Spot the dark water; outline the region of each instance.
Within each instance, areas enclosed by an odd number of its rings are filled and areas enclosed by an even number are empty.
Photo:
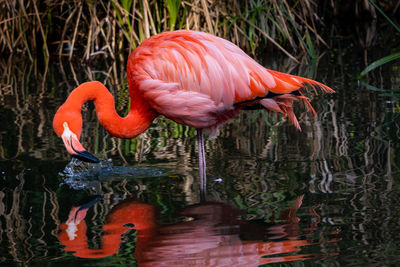
[[[2,62],[2,79],[0,101],[0,265],[95,266],[137,265],[142,266],[255,266],[270,263],[299,266],[392,265],[400,261],[400,178],[399,103],[400,67],[398,62],[377,70],[365,82],[388,91],[373,91],[359,85],[355,77],[365,66],[352,51],[338,51],[323,57],[317,68],[306,64],[297,66],[285,61],[270,63],[276,69],[306,76],[316,71],[316,79],[325,82],[338,92],[334,95],[314,95],[312,102],[318,114],[317,118],[305,113],[297,112],[303,131],[299,132],[281,117],[254,111],[243,113],[221,129],[219,138],[207,142],[206,150],[208,167],[207,202],[200,202],[196,139],[194,130],[161,118],[146,132],[134,140],[119,140],[108,136],[97,122],[92,105],[85,106],[82,143],[105,162],[100,165],[83,165],[76,161],[71,162],[61,142],[52,131],[51,120],[57,108],[78,83],[93,79],[105,82],[115,95],[121,115],[127,106],[123,64],[105,63],[84,66],[64,62],[49,65],[48,69],[16,60]]]

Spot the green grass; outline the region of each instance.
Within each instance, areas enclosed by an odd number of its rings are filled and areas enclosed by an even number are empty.
[[[393,53],[380,59],[375,61],[369,65],[359,74],[358,79],[361,79],[371,71],[388,63],[396,60],[400,59],[400,52],[395,52],[397,53]]]

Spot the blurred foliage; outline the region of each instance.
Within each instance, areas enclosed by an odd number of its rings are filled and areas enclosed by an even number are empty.
[[[3,55],[26,55],[32,62],[36,59],[48,60],[51,54],[72,59],[75,53],[85,61],[101,56],[114,59],[132,50],[145,39],[159,32],[176,29],[188,29],[209,32],[228,39],[245,49],[254,52],[259,45],[268,43],[296,61],[291,52],[308,54],[310,58],[315,58],[318,47],[330,47],[322,35],[332,30],[325,25],[334,25],[337,31],[342,27],[347,27],[349,19],[357,26],[348,29],[357,31],[365,24],[378,21],[379,25],[389,21],[394,27],[397,24],[391,20],[399,13],[398,2],[394,0],[386,1],[326,1],[316,2],[312,1],[266,0],[229,1],[199,0],[183,1],[179,0],[135,1],[131,0],[95,1],[59,1],[16,0],[8,1],[2,0],[0,4],[0,50]],[[377,34],[373,32],[364,39],[360,34],[360,41],[368,47]],[[386,14],[381,19],[377,14]]]

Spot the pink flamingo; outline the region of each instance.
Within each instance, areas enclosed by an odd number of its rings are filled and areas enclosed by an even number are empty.
[[[315,112],[308,100],[302,93],[307,84],[330,93],[334,92],[331,88],[313,80],[266,69],[252,59],[238,47],[229,41],[206,33],[182,30],[181,31],[167,32],[156,35],[146,40],[130,54],[127,65],[127,72],[131,101],[130,111],[126,117],[120,117],[115,110],[113,97],[102,83],[95,81],[83,83],[72,91],[65,103],[58,110],[53,121],[53,127],[57,135],[62,138],[67,150],[71,155],[84,161],[98,163],[98,159],[86,151],[79,141],[82,125],[81,107],[87,100],[93,100],[100,123],[111,135],[121,138],[134,138],[147,129],[158,115],[162,115],[178,123],[188,125],[197,129],[200,177],[203,188],[206,176],[205,171],[206,164],[205,159],[203,129],[207,131],[210,137],[215,137],[219,126],[244,109],[264,108],[267,112],[272,111],[283,113],[300,131],[300,126],[292,108],[293,102],[297,100],[303,102],[308,110]]]
[[[264,264],[278,262],[301,261],[318,257],[318,254],[301,252],[301,248],[318,244],[310,241],[301,233],[299,222],[296,213],[302,204],[303,195],[300,195],[289,208],[278,213],[279,223],[275,222],[268,226],[257,225],[237,219],[243,212],[227,204],[214,202],[207,202],[186,207],[178,213],[179,215],[194,219],[167,225],[157,225],[156,220],[156,207],[136,199],[129,199],[115,205],[107,216],[103,229],[104,234],[102,238],[100,248],[96,249],[90,248],[88,244],[87,227],[85,220],[88,209],[93,205],[94,201],[82,206],[72,207],[67,221],[59,226],[61,231],[58,235],[59,242],[65,246],[64,250],[72,252],[76,256],[82,258],[102,258],[117,254],[123,242],[122,235],[133,228],[136,232],[135,249],[134,256],[138,266],[258,266]],[[241,234],[249,231],[259,234],[259,239],[242,240]],[[319,221],[315,221],[308,229],[310,235],[314,233]],[[326,242],[339,242],[341,237],[331,237]],[[318,218],[318,214],[313,210],[313,218]],[[337,253],[326,254],[333,257]],[[269,240],[262,241],[267,235]],[[339,231],[331,235],[339,235]]]

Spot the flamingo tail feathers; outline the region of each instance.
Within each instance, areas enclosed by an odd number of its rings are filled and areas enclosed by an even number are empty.
[[[279,93],[279,91],[293,91],[293,89],[298,90],[305,88],[308,92],[307,87],[308,86],[312,87],[315,93],[318,94],[317,88],[327,93],[334,93],[335,91],[329,87],[321,83],[314,80],[298,76],[288,74],[271,70],[267,70],[274,78],[278,85],[276,89],[271,88],[269,89],[275,93]]]
[[[293,111],[293,104],[295,101],[299,101],[303,103],[307,112],[312,112],[315,117],[316,113],[309,100],[309,98],[303,95],[302,88],[308,93],[308,87],[312,88],[317,95],[318,93],[317,89],[327,93],[334,93],[334,90],[323,84],[310,79],[269,70],[277,83],[277,88],[270,88],[269,91],[273,93],[273,97],[267,97],[260,100],[259,102],[268,112],[273,111],[281,113],[290,120],[297,129],[301,131],[301,128],[296,116]]]

